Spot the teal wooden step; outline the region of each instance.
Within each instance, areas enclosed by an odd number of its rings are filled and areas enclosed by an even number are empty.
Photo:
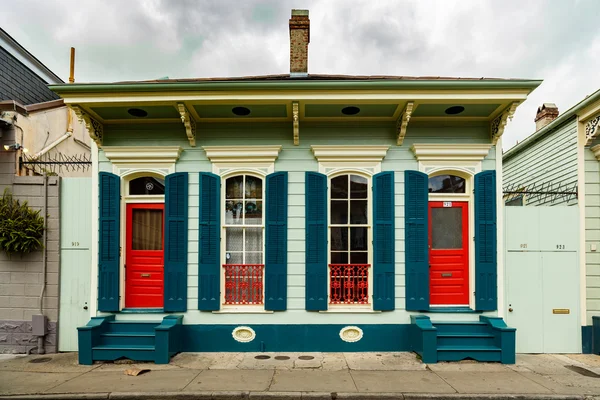
[[[458,361],[467,359],[471,359],[483,362],[502,362],[502,353],[500,348],[495,346],[437,346],[437,357],[438,361]]]
[[[93,360],[108,361],[113,361],[121,358],[125,358],[136,361],[155,361],[155,347],[151,346],[137,345],[138,346],[124,345],[100,345],[92,347],[92,354]]]
[[[156,327],[160,325],[160,322],[152,321],[111,321],[107,323],[108,332],[133,332],[154,333]]]
[[[447,333],[443,334],[437,334],[437,342],[438,346],[495,346],[495,338],[493,334],[485,333]]]
[[[475,333],[489,333],[489,328],[488,324],[480,322],[474,321],[472,322],[432,322],[432,324],[437,330],[438,334],[450,334],[454,333],[458,334]]]
[[[107,332],[100,335],[100,345],[114,345],[135,346],[139,345],[154,346],[155,344],[155,333],[137,332]]]

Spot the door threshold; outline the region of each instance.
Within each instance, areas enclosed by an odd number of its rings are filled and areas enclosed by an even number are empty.
[[[164,308],[124,308],[119,312],[124,313],[136,314],[155,313],[164,313]]]
[[[474,310],[467,306],[461,307],[454,306],[452,307],[442,307],[439,306],[435,307],[431,307],[428,311],[428,312],[435,313],[482,313],[482,311],[480,311]]]

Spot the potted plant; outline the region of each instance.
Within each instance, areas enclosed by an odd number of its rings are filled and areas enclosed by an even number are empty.
[[[9,256],[15,253],[29,253],[37,250],[44,246],[42,244],[42,239],[44,231],[44,218],[40,215],[40,211],[35,211],[30,208],[25,200],[22,204],[18,199],[14,199],[12,194],[8,188],[6,188],[0,201],[0,249],[4,251]]]

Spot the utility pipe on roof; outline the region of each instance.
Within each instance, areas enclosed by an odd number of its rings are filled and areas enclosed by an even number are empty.
[[[65,140],[72,136],[72,133],[68,131],[56,140],[32,156],[35,160],[41,156],[49,151]]]

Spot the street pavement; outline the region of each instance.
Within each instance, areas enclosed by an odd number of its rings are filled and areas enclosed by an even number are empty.
[[[73,353],[55,354],[0,358],[0,399],[152,399],[320,399],[426,399],[549,399],[600,399],[600,357],[593,355],[518,355],[516,365],[470,362],[423,364],[413,353],[185,353],[175,356],[169,365],[156,365],[152,363],[108,362],[85,366],[77,364],[77,355]],[[150,370],[137,376],[125,375],[126,369],[145,369]],[[257,359],[256,356],[269,356],[269,359]]]

